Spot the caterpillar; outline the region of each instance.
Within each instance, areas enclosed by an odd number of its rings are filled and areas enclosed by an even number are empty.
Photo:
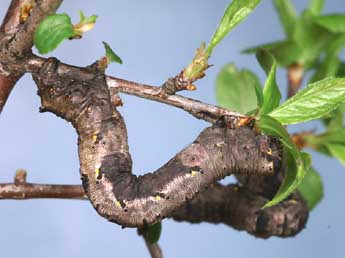
[[[245,127],[230,129],[225,127],[213,126],[207,128],[201,132],[194,142],[185,148],[162,167],[155,172],[140,176],[132,175],[132,162],[127,143],[127,131],[121,114],[113,107],[104,74],[92,66],[84,68],[69,66],[60,66],[58,60],[50,57],[33,76],[38,88],[38,94],[41,98],[40,112],[49,111],[71,123],[78,133],[78,150],[80,165],[81,180],[86,193],[93,206],[100,215],[112,222],[128,227],[141,227],[145,225],[154,223],[168,216],[187,201],[192,199],[198,192],[204,190],[211,184],[233,173],[246,174],[271,174],[280,168],[279,158],[267,150],[275,149],[277,144],[272,138],[257,134],[249,128]]]

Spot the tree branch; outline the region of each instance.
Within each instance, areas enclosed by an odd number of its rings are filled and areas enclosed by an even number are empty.
[[[0,114],[11,92],[17,81],[21,78],[25,71],[17,71],[11,68],[11,64],[15,63],[22,58],[24,54],[30,52],[33,44],[33,35],[36,28],[41,21],[49,14],[54,13],[59,6],[62,0],[37,0],[35,5],[32,5],[32,0],[12,0],[5,17],[0,27]],[[28,6],[26,12],[24,19],[23,6]]]
[[[193,223],[209,222],[210,223],[221,223],[226,224],[238,230],[244,230],[251,234],[261,238],[266,238],[271,236],[288,237],[296,234],[303,229],[308,217],[308,208],[298,194],[294,194],[292,197],[273,207],[262,210],[261,207],[267,202],[267,198],[252,192],[248,188],[235,185],[223,186],[217,183],[207,190],[198,194],[194,199],[174,211],[170,217],[178,221],[185,221]],[[37,198],[51,198],[74,199],[87,200],[83,187],[79,185],[32,184],[22,180],[18,183],[18,177],[15,183],[0,184],[0,199],[12,199],[21,200]]]
[[[110,90],[110,94],[113,96],[119,92],[159,102],[179,108],[189,113],[198,119],[202,119],[211,123],[215,123],[219,119],[225,116],[233,119],[235,123],[247,117],[239,113],[216,106],[204,103],[193,99],[178,95],[171,95],[165,94],[161,87],[147,85],[122,79],[110,76],[106,76],[106,82]],[[18,70],[23,70],[26,72],[37,73],[47,59],[33,55],[28,55],[25,62],[19,62],[15,65],[11,67]],[[66,71],[78,69],[82,73],[82,68],[66,64],[60,62],[59,66],[62,71]]]
[[[195,117],[209,122],[214,123],[223,116],[232,117],[236,119],[244,118],[245,116],[233,111],[223,108],[203,103],[199,101],[178,95],[170,95],[162,94],[162,88],[138,83],[117,78],[109,76],[106,77],[108,86],[110,87],[110,92],[113,94],[120,92],[155,101],[180,108],[184,110],[189,113]]]
[[[149,252],[151,256],[151,258],[163,258],[163,254],[161,249],[158,243],[150,243],[143,235],[144,240],[148,250],[149,250]]]

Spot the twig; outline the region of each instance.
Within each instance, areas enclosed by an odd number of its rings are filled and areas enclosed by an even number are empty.
[[[112,96],[116,95],[119,92],[155,101],[179,108],[189,113],[195,117],[209,122],[214,123],[220,118],[224,116],[235,119],[239,119],[246,118],[246,116],[228,109],[208,104],[189,98],[175,94],[176,95],[167,95],[163,93],[161,87],[147,85],[110,76],[106,76],[106,81]],[[37,73],[47,59],[33,55],[29,55],[24,63],[19,63],[13,67],[19,70],[23,69],[27,72],[33,73]],[[72,70],[77,71],[80,73],[84,73],[83,68],[77,67],[59,62],[59,69],[66,72]]]
[[[288,98],[289,98],[296,94],[296,93],[299,89],[301,85],[303,78],[304,69],[303,65],[299,64],[294,64],[289,66],[287,71],[288,75]]]
[[[178,221],[186,221],[194,223],[208,222],[213,223],[223,223],[240,230],[244,230],[258,237],[265,238],[272,236],[288,237],[296,234],[304,228],[308,215],[308,210],[305,204],[299,195],[294,194],[292,198],[284,201],[276,206],[262,210],[261,208],[267,199],[242,187],[235,185],[223,186],[219,184],[215,184],[207,190],[198,194],[193,200],[176,210],[170,217]],[[27,183],[25,179],[26,173],[16,171],[15,183],[10,183],[0,184],[0,199],[9,199],[22,200],[38,198],[52,198],[89,200],[85,194],[83,187],[79,185],[69,185],[39,184]],[[265,221],[264,226],[256,222],[260,220]]]
[[[62,1],[63,0],[45,0],[37,1],[35,6],[32,5],[28,11],[24,20],[23,17],[22,9],[24,5],[29,5],[30,0],[12,0],[5,17],[0,28],[0,114],[11,92],[17,81],[21,78],[25,71],[16,71],[7,67],[9,62],[14,62],[24,56],[22,54],[29,52],[33,44],[33,32],[42,19],[47,15],[56,11]]]
[[[142,227],[144,228],[138,228],[137,231],[138,235],[143,237],[144,240],[147,248],[150,254],[151,258],[163,258],[163,254],[158,242],[152,243],[149,239],[148,234],[147,227]]]
[[[158,243],[151,243],[146,239],[144,235],[143,236],[144,240],[148,250],[149,250],[149,252],[152,258],[163,258],[163,254],[161,249]]]
[[[125,80],[109,76],[106,76],[107,83],[113,93],[120,92],[155,101],[180,108],[184,110],[199,119],[202,119],[209,122],[214,123],[221,117],[225,116],[241,118],[246,116],[239,113],[223,108],[203,103],[199,101],[178,95],[162,95],[161,87],[156,87]]]
[[[111,95],[115,95],[119,92],[155,101],[176,107],[186,111],[195,117],[209,122],[214,123],[223,116],[231,117],[237,119],[246,118],[246,116],[228,109],[208,104],[189,98],[178,95],[168,95],[163,93],[161,87],[147,85],[114,77],[110,76],[106,76],[106,80],[107,84],[110,89]],[[19,70],[23,69],[27,72],[34,73],[38,72],[46,60],[45,58],[40,57],[33,55],[27,56],[26,64],[20,63],[13,67]],[[58,63],[61,70],[66,71],[79,69],[79,73],[83,73],[82,68],[77,67],[62,63]]]
[[[32,184],[26,182],[26,175],[27,175],[25,170],[17,170],[14,179],[14,183],[4,183],[0,184],[0,199],[15,199],[20,200],[38,198],[51,198],[74,199],[87,199],[83,188],[79,185],[65,185],[43,184]]]

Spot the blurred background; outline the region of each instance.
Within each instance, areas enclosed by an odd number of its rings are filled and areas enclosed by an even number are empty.
[[[157,0],[106,1],[74,0],[64,2],[58,12],[71,15],[74,23],[78,22],[78,10],[83,10],[86,15],[97,14],[99,18],[94,29],[86,34],[82,40],[65,42],[51,54],[64,62],[81,66],[88,65],[104,54],[102,41],[106,41],[123,60],[124,65],[112,64],[106,72],[114,76],[152,85],[160,85],[169,77],[175,75],[190,62],[201,42],[210,40],[229,0],[188,0],[161,1]],[[345,170],[337,160],[313,153],[313,165],[320,171],[324,182],[325,196],[321,203],[312,211],[305,230],[295,237],[287,239],[271,238],[267,240],[256,239],[245,232],[239,232],[225,225],[177,223],[171,220],[164,220],[160,244],[166,257],[237,257],[275,258],[280,257],[324,257],[345,258],[344,234],[345,230]],[[87,201],[63,200],[36,200],[18,201],[0,201],[0,251],[2,257],[105,257],[150,257],[143,242],[134,229],[124,229],[101,218]],[[30,76],[26,75],[20,81],[12,93],[0,117],[0,161],[1,167],[0,182],[12,182],[16,168],[25,168],[28,172],[28,181],[37,183],[80,184],[76,142],[77,136],[71,125],[49,113],[38,114],[40,104],[35,85]],[[124,106],[120,108],[128,128],[130,149],[134,162],[134,173],[140,174],[155,170],[194,139],[202,129],[209,125],[175,108],[122,94]],[[215,81],[217,73],[226,63],[233,62],[240,68],[249,68],[258,74],[263,82],[265,76],[253,56],[239,53],[246,47],[285,38],[271,1],[264,0],[257,9],[224,40],[214,51],[210,61],[214,66],[208,70],[205,78],[197,82],[198,91],[182,94],[215,105]],[[345,2],[341,0],[327,0],[324,13],[345,12]],[[278,70],[278,82],[285,97],[286,95],[286,71]],[[0,0],[0,19],[4,14],[11,0]],[[309,123],[292,129],[319,129],[319,123]],[[300,11],[308,4],[307,0],[294,0],[296,6]]]

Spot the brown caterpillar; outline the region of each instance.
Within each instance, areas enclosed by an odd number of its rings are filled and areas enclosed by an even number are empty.
[[[177,208],[213,183],[233,173],[247,174],[251,173],[260,174],[271,174],[280,168],[280,157],[268,152],[262,146],[275,150],[278,144],[269,137],[255,134],[252,130],[246,127],[231,129],[214,126],[207,128],[199,135],[195,141],[184,149],[157,171],[140,176],[136,176],[131,173],[132,163],[128,148],[126,127],[120,113],[112,106],[109,92],[104,75],[91,67],[81,69],[73,67],[66,69],[59,65],[58,60],[50,58],[44,64],[38,73],[32,75],[38,86],[38,93],[41,97],[41,111],[49,111],[71,122],[77,131],[78,135],[78,141],[81,177],[85,191],[94,207],[100,215],[123,226],[136,227],[154,223],[169,215]]]

